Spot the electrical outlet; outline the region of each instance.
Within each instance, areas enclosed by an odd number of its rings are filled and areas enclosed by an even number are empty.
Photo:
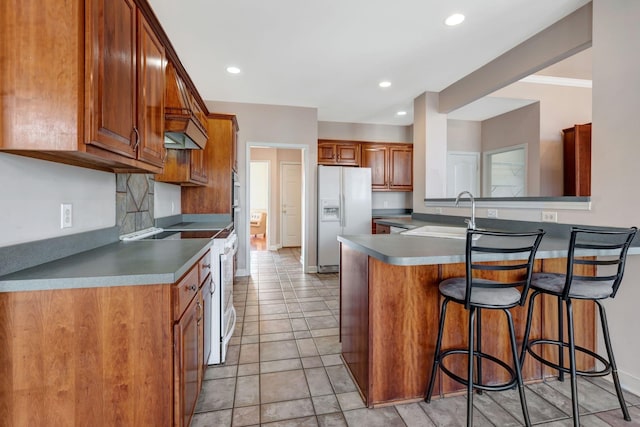
[[[68,228],[72,227],[72,204],[67,204],[63,203],[62,205],[61,203],[61,228]]]
[[[383,201],[383,206],[384,208],[388,208],[388,201],[384,200],[386,201]]]
[[[544,210],[541,214],[541,218],[542,222],[552,222],[557,223],[557,212],[545,211]]]
[[[498,210],[496,209],[488,209],[487,212],[487,217],[490,218],[498,218]]]

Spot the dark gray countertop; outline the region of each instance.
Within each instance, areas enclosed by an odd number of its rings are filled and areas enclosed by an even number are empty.
[[[460,263],[465,262],[465,240],[405,235],[399,234],[382,234],[338,236],[338,241],[354,249],[386,263],[394,265],[422,265]],[[568,239],[558,238],[545,236],[542,241],[535,258],[543,259],[548,258],[559,258],[566,257],[568,250]],[[516,256],[514,257],[504,255],[492,255],[485,258],[486,261],[496,261],[508,259],[520,259]],[[630,247],[628,254],[640,254],[640,247]],[[596,255],[609,255],[604,250]],[[581,251],[576,251],[576,255],[580,255]],[[484,235],[481,239],[488,238]]]
[[[206,252],[212,243],[211,239],[183,239],[181,240],[143,240],[113,243],[94,249],[22,270],[0,277],[0,292],[28,291],[58,289],[176,283]]]

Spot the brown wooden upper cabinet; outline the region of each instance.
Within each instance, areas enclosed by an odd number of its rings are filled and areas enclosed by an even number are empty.
[[[323,165],[360,166],[360,143],[356,142],[328,140],[318,140],[318,164]]]
[[[413,191],[413,146],[409,144],[365,143],[361,143],[361,156],[360,167],[370,167],[372,171],[372,191]]]
[[[163,172],[155,175],[155,181],[189,186],[206,185],[208,177],[204,153],[204,150],[168,149]]]
[[[0,64],[0,87],[4,88],[2,96],[3,116],[0,138],[0,150],[33,157],[102,170],[121,172],[160,172],[164,157],[164,86],[165,48],[133,0],[40,1],[36,0],[9,0],[0,17],[0,37],[4,42],[4,57]]]
[[[237,134],[239,130],[238,123],[235,115],[213,113],[208,115],[207,128],[209,139],[204,150],[187,150],[189,151],[202,153],[207,175],[206,185],[202,187],[186,187],[182,189],[181,197],[182,205],[182,213],[189,214],[214,213],[231,213],[233,208],[233,175],[237,167]]]
[[[94,77],[87,80],[87,91],[90,95],[91,108],[88,119],[88,133],[87,143],[120,155],[136,159],[161,167],[164,159],[164,115],[165,59],[164,48],[132,0],[94,0],[88,2],[89,38],[86,45],[89,61],[87,74]]]

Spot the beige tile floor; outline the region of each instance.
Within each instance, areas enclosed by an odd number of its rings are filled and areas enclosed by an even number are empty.
[[[237,278],[234,290],[234,299],[239,321],[224,366],[209,366],[191,426],[367,426],[465,426],[466,396],[436,400],[428,404],[421,402],[374,409],[366,409],[340,357],[340,344],[338,340],[339,286],[337,274],[303,274],[299,262],[300,252],[295,249],[251,252],[251,277]],[[579,386],[582,426],[640,426],[640,398],[627,394],[632,423],[623,420],[613,389],[605,379],[580,380]],[[531,420],[536,425],[557,427],[572,426],[570,392],[567,382],[551,381],[527,386],[527,397]],[[517,391],[498,392],[474,396],[474,425],[479,426],[521,426],[521,412]]]

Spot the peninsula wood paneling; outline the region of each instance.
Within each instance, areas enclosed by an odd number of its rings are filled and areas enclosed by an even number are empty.
[[[340,276],[341,283],[349,283],[349,286],[341,286],[340,301],[340,313],[350,313],[340,317],[340,337],[342,344],[342,356],[349,366],[356,382],[361,390],[367,392],[369,388],[369,302],[368,279],[368,256],[362,253],[341,245],[341,265],[349,265],[349,268],[342,269]]]
[[[370,392],[367,403],[373,405],[386,402],[418,398],[424,397],[428,377],[431,371],[432,358],[435,348],[435,340],[431,339],[431,330],[437,331],[438,317],[438,306],[434,303],[438,297],[438,265],[418,266],[397,266],[386,264],[374,258],[369,258],[369,306],[371,370]]]

